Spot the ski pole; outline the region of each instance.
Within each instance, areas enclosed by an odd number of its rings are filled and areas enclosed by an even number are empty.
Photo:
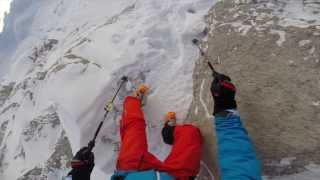
[[[105,113],[103,119],[100,123],[94,135],[94,137],[88,144],[88,149],[90,152],[94,148],[96,139],[103,125],[103,124],[107,117],[108,113],[112,111],[113,103],[119,92],[124,84],[124,83],[128,81],[128,78],[125,76],[124,75],[121,79],[121,85],[120,83],[119,87],[116,92],[111,101],[106,105],[105,109]]]
[[[200,45],[200,41],[197,39],[193,39],[192,42],[195,46],[196,45],[200,52],[201,56],[202,56],[206,58],[207,58],[207,63],[209,67],[212,71],[212,75],[215,77],[221,74],[217,72],[214,68],[212,64],[208,59],[209,58],[211,58],[201,49]]]

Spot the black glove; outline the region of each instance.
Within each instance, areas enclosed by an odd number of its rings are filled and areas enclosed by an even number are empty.
[[[236,88],[235,87],[231,82],[231,78],[223,74],[219,74],[217,75],[216,75],[211,85],[211,91],[214,101],[214,111],[213,115],[215,115],[228,109],[236,109],[237,105],[235,99]]]
[[[71,162],[72,170],[68,174],[72,176],[72,180],[90,180],[90,176],[92,171],[94,167],[94,155],[90,150],[88,147],[84,147],[80,149],[73,158]]]

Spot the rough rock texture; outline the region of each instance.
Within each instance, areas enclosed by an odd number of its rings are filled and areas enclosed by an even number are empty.
[[[56,176],[57,180],[59,178],[56,174],[60,171],[62,170],[66,171],[67,167],[66,166],[68,161],[72,158],[72,154],[69,139],[65,136],[65,132],[63,132],[61,136],[56,145],[55,150],[43,167],[36,167],[29,171],[19,178],[17,179],[20,180],[44,180],[48,179],[49,176]]]
[[[216,68],[220,72],[230,75],[238,89],[237,99],[241,115],[252,138],[256,145],[259,155],[263,162],[265,174],[270,176],[296,173],[305,170],[305,166],[311,162],[320,164],[320,120],[320,97],[319,93],[320,79],[320,26],[312,26],[301,28],[291,26],[283,27],[280,23],[279,18],[273,15],[273,10],[269,9],[261,2],[242,3],[238,1],[226,0],[216,4],[209,14],[207,19],[210,29],[208,41],[203,44]],[[209,87],[211,80],[210,71],[203,58],[197,62],[194,74],[194,101],[191,107],[190,119],[200,121],[200,126],[204,133],[208,132],[208,121],[212,108],[212,102],[209,92]],[[213,142],[205,144],[206,155],[205,159],[210,165],[213,160],[215,151],[212,146]],[[208,137],[205,133],[205,138],[209,140],[212,136]],[[319,11],[318,6],[311,6]],[[312,4],[307,2],[306,8]]]
[[[11,83],[8,85],[3,85],[2,87],[0,83],[0,107],[2,106],[9,97],[12,91],[15,84],[16,83]]]

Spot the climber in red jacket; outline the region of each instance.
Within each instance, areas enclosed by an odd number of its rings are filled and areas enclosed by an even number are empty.
[[[123,105],[123,114],[120,123],[120,128],[121,142],[120,151],[118,157],[116,170],[114,174],[111,178],[112,180],[127,179],[132,179],[151,180],[155,179],[172,180],[193,180],[199,172],[202,153],[202,137],[199,129],[192,125],[177,125],[176,122],[175,113],[168,113],[162,132],[163,138],[165,143],[172,145],[172,150],[164,162],[159,161],[157,158],[148,151],[147,139],[145,130],[146,124],[141,106],[143,97],[145,96],[148,89],[144,86],[141,86],[133,95],[125,98]],[[82,153],[82,151],[86,151],[86,147],[78,152],[74,159],[85,159],[79,163],[79,167],[73,166],[73,170],[68,174],[75,180],[90,180],[90,174],[94,165],[94,157],[92,152]],[[88,157],[83,156],[87,154]],[[82,158],[76,156],[82,156]]]
[[[178,125],[176,123],[176,117],[174,112],[168,112],[162,131],[162,135],[163,139],[166,144],[172,145],[172,149],[169,155],[165,160],[161,170],[166,172],[173,176],[178,180],[186,180],[195,179],[200,169],[200,163],[202,155],[202,146],[203,142],[202,137],[200,130],[196,127],[190,124]]]

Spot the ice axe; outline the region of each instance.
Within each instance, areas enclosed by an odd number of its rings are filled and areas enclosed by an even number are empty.
[[[205,57],[206,59],[207,57],[207,63],[209,67],[212,71],[212,75],[215,77],[221,74],[217,72],[214,68],[212,64],[208,59],[209,58],[211,58],[201,49],[200,45],[200,41],[199,40],[195,38],[195,39],[192,40],[192,42],[195,46],[196,45],[200,52],[201,56]]]
[[[103,124],[107,117],[109,113],[110,112],[111,112],[113,107],[113,103],[119,92],[125,83],[126,82],[128,81],[128,77],[127,76],[123,76],[121,79],[121,82],[117,90],[112,99],[106,106],[104,110],[105,110],[105,113],[103,119],[100,123],[94,135],[94,137],[88,144],[88,149],[90,152],[94,148],[96,139],[103,125]]]

